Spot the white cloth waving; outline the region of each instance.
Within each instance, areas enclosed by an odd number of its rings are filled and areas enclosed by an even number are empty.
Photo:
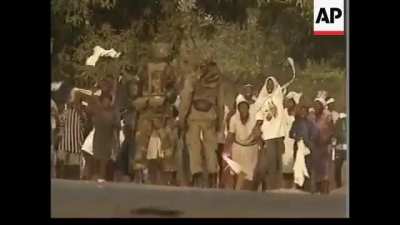
[[[287,108],[284,112],[285,112],[285,122],[284,120],[285,128],[285,137],[284,141],[285,151],[283,155],[282,156],[282,168],[284,173],[293,173],[293,158],[294,146],[295,140],[289,137],[289,132],[295,119],[294,115],[289,115]]]
[[[82,146],[82,150],[86,152],[91,155],[93,155],[93,143],[94,129],[93,129],[86,138]]]
[[[92,129],[92,130],[88,135],[85,140],[82,146],[82,150],[86,152],[91,155],[93,155],[93,140],[95,129]],[[119,136],[120,142],[120,144],[121,146],[125,138],[122,130],[120,130],[120,134]]]
[[[302,139],[298,143],[298,149],[296,155],[296,160],[295,160],[293,169],[294,171],[294,183],[300,186],[303,186],[305,179],[305,177],[309,178],[309,174],[306,166],[305,159],[305,155],[306,157],[309,153],[310,155],[310,150],[306,147]]]
[[[223,160],[227,163],[227,165],[231,170],[232,171],[236,174],[238,174],[242,172],[243,172],[243,170],[241,166],[236,162],[231,159],[230,159],[224,152],[222,156]]]
[[[91,66],[95,66],[96,63],[100,57],[106,57],[117,58],[119,57],[121,53],[120,52],[116,52],[112,47],[110,50],[106,50],[99,46],[95,46],[93,50],[93,54],[86,60],[86,65]]]
[[[292,91],[290,92],[286,95],[287,100],[288,99],[293,99],[296,104],[299,104],[301,96],[302,96],[302,93],[301,92],[299,93]]]

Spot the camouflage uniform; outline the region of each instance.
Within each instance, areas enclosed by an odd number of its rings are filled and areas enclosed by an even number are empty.
[[[223,94],[220,82],[220,73],[215,63],[211,62],[204,62],[196,72],[186,77],[183,89],[181,93],[181,103],[179,107],[180,120],[187,122],[186,140],[189,150],[190,167],[193,178],[194,185],[198,186],[197,181],[202,172],[203,162],[201,153],[201,149],[204,148],[204,153],[207,169],[209,176],[209,186],[215,187],[218,169],[217,156],[216,152],[217,148],[217,131],[223,128],[224,107],[223,102]],[[203,138],[201,139],[201,133]]]
[[[154,45],[153,54],[153,61],[146,64],[142,74],[140,74],[143,81],[141,95],[135,99],[132,103],[138,114],[135,132],[135,151],[133,163],[133,170],[141,170],[147,167],[148,162],[147,158],[149,141],[153,131],[157,130],[160,135],[162,145],[163,155],[158,157],[162,165],[162,170],[169,172],[176,170],[176,166],[172,156],[174,155],[176,138],[171,136],[175,128],[171,126],[173,118],[173,106],[176,96],[175,91],[174,74],[173,69],[166,60],[169,53],[168,44],[158,43]],[[155,122],[161,122],[161,127],[155,128]]]

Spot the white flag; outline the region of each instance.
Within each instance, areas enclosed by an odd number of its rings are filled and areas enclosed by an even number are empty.
[[[238,174],[243,171],[240,165],[236,162],[232,160],[224,153],[222,156],[223,159],[228,165],[232,170],[234,173]]]

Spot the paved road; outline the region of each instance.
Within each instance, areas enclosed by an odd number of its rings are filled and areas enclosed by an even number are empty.
[[[199,189],[195,188],[140,185],[129,183],[106,183],[102,184],[86,181],[71,181],[54,179],[52,183],[51,194],[51,213],[53,218],[121,218],[144,217],[236,217],[291,218],[317,217],[321,218],[332,217],[341,218],[346,217],[346,190],[342,189],[332,192],[330,196],[313,195],[290,190],[261,193],[212,189]]]

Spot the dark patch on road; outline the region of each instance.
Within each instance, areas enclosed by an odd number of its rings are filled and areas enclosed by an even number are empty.
[[[319,196],[308,194],[280,193],[233,191],[213,189],[180,188],[174,187],[142,185],[130,183],[106,183],[102,189],[97,188],[95,182],[89,182],[58,180],[52,180],[51,203],[51,216],[57,218],[175,218],[180,218],[184,217],[191,218],[207,217],[220,218],[224,217],[267,218],[326,218],[347,217],[346,189],[334,191],[329,196]]]
[[[146,208],[133,209],[130,213],[133,215],[146,216],[152,216],[171,217],[177,217],[183,214],[184,213],[178,210],[163,209],[152,207],[148,207]]]

